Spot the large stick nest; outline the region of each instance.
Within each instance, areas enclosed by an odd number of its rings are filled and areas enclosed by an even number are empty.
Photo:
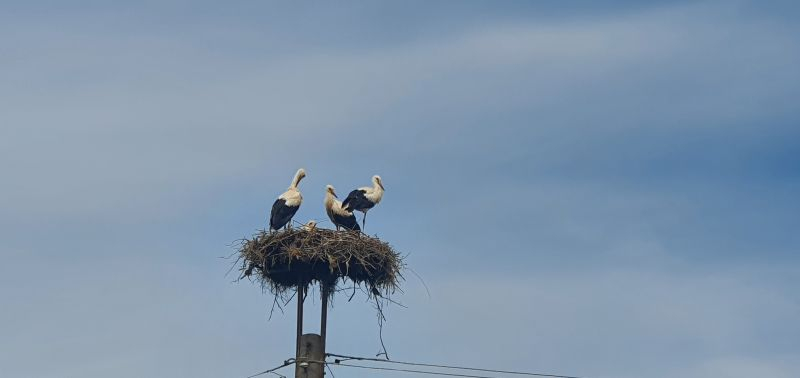
[[[250,239],[244,239],[239,250],[244,277],[255,277],[268,290],[277,297],[298,286],[306,286],[315,281],[325,284],[331,289],[328,295],[332,295],[338,281],[350,279],[355,286],[364,285],[369,294],[378,296],[382,295],[387,296],[397,290],[401,277],[400,270],[403,265],[402,257],[388,244],[376,238],[357,232],[314,228],[310,230],[302,229],[294,229],[272,232],[261,231]]]

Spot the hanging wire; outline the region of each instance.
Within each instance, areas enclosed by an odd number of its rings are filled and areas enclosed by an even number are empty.
[[[341,362],[350,360],[367,361],[379,362],[413,366],[427,367],[462,370],[503,374],[518,375],[557,378],[581,378],[583,377],[551,374],[528,372],[501,370],[458,366],[421,363],[388,360],[368,357],[351,356],[332,353],[326,353],[326,357],[338,357],[343,359],[335,359],[333,363],[343,366],[358,366],[354,365],[341,364]]]
[[[329,363],[325,363],[325,367],[327,368],[330,373],[332,378],[335,378],[335,374],[334,374],[332,369],[331,368]]]
[[[286,378],[286,377],[280,374],[274,372],[277,370],[292,364],[296,361],[293,357],[289,359],[285,360],[283,364],[274,368],[270,369],[249,376],[246,378],[251,378],[259,376],[270,373],[272,373],[284,378]]]
[[[484,376],[463,374],[451,373],[435,372],[429,371],[417,370],[394,368],[389,368],[369,366],[356,365],[341,363],[335,363],[334,366],[341,366],[375,370],[390,371],[405,372],[422,374],[435,375],[458,377],[477,378],[497,378],[493,376]]]

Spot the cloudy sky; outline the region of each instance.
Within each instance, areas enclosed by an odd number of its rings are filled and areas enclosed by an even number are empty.
[[[0,375],[10,377],[243,377],[276,365],[294,354],[294,314],[291,308],[268,319],[272,298],[254,284],[227,274],[232,241],[264,227],[269,207],[300,166],[309,172],[301,187],[306,200],[295,219],[325,219],[322,203],[325,184],[334,184],[341,194],[380,174],[388,191],[366,227],[407,255],[407,262],[429,287],[409,273],[397,306],[389,307],[383,338],[393,359],[608,378],[671,377],[800,377],[800,106],[800,7],[789,1],[351,2],[290,4],[264,1],[14,2],[0,4]],[[362,295],[351,302],[336,297],[330,320],[329,352],[372,356],[381,349],[375,312]],[[339,377],[408,377],[338,367]],[[315,301],[306,319],[313,332],[319,303]]]

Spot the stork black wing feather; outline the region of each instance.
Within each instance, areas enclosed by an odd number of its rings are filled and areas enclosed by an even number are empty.
[[[349,230],[360,231],[360,227],[357,220],[355,216],[352,213],[348,216],[336,214],[333,215],[333,219],[334,223],[344,228]]]
[[[270,228],[276,230],[277,230],[286,225],[292,218],[299,208],[299,206],[287,206],[285,200],[279,198],[274,202],[271,213],[270,218]]]
[[[348,211],[361,210],[368,209],[374,206],[365,196],[366,191],[357,189],[350,192],[347,197],[342,204],[343,208]]]

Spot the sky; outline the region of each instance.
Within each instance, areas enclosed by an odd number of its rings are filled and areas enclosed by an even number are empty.
[[[384,200],[370,213],[367,232],[389,242],[407,258],[406,282],[387,309],[383,337],[391,359],[600,378],[679,377],[800,377],[800,195],[800,7],[793,2],[734,1],[372,2],[283,3],[266,1],[2,2],[0,19],[0,375],[10,377],[244,377],[279,364],[294,354],[294,306],[270,316],[272,297],[253,283],[228,273],[235,241],[265,227],[270,206],[301,166],[309,173],[300,186],[305,200],[295,220],[326,220],[322,202],[326,183],[345,193],[380,173],[386,189]],[[329,319],[328,352],[372,357],[381,350],[375,311],[364,295],[335,297]],[[406,377],[414,375],[333,367],[338,377]],[[315,331],[319,300],[307,304],[306,329]]]

